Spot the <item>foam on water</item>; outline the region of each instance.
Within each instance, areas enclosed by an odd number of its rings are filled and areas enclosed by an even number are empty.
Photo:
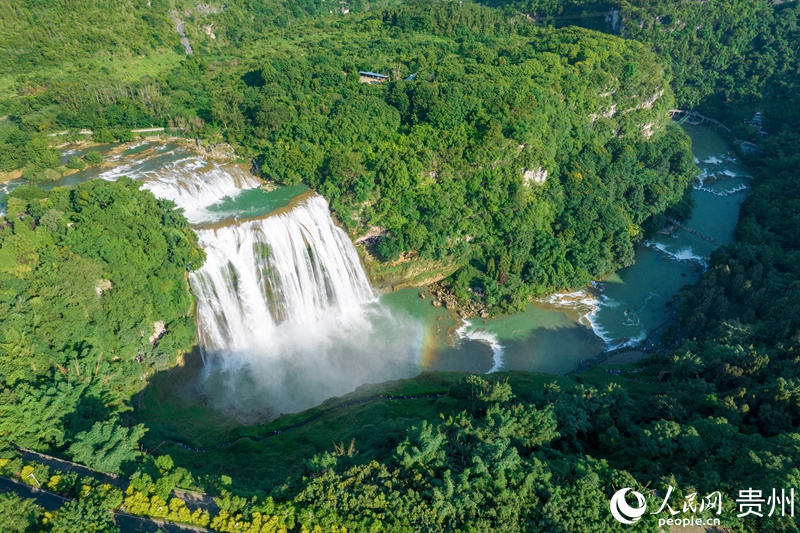
[[[741,184],[729,189],[717,189],[709,187],[704,186],[704,182],[701,180],[699,184],[695,184],[694,189],[712,194],[717,196],[721,196],[725,197],[734,195],[742,191],[749,189],[748,185]]]
[[[477,342],[487,345],[491,348],[493,356],[493,362],[492,367],[486,373],[493,373],[501,370],[504,362],[504,347],[499,341],[496,335],[482,328],[474,327],[472,323],[468,320],[464,320],[461,326],[455,331],[456,335],[459,339]]]
[[[707,266],[706,258],[698,255],[688,246],[680,248],[678,251],[673,251],[669,250],[666,244],[658,242],[646,241],[645,240],[644,245],[650,248],[658,251],[672,259],[683,262],[696,262],[705,267]]]
[[[594,282],[592,287],[571,292],[553,294],[541,300],[551,305],[577,311],[579,315],[579,322],[588,327],[603,341],[607,349],[613,345],[613,339],[607,331],[598,322],[598,314],[603,307],[615,307],[619,304],[604,294],[600,284]]]

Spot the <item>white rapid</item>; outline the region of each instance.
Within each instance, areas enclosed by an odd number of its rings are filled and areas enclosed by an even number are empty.
[[[502,370],[504,362],[504,356],[505,348],[500,342],[496,335],[482,328],[473,326],[472,322],[468,320],[464,320],[462,324],[455,332],[457,338],[481,343],[489,347],[492,351],[492,366],[486,373],[493,373]]]
[[[135,157],[99,174],[101,179],[114,180],[124,175],[141,181],[144,189],[150,190],[157,197],[172,200],[179,207],[183,209],[190,223],[200,223],[214,218],[206,209],[228,198],[236,196],[244,190],[256,188],[260,185],[257,178],[239,166],[232,164],[221,164],[202,157],[184,152],[178,157],[162,163],[160,154],[154,155],[149,151],[143,153],[141,157]]]
[[[350,392],[362,384],[406,377],[417,372],[416,355],[424,335],[420,323],[395,317],[376,300],[355,249],[345,232],[336,226],[330,216],[327,202],[321,196],[311,195],[283,213],[197,231],[207,257],[204,267],[190,276],[197,301],[198,326],[206,370],[206,389],[216,407],[242,412],[269,408],[272,415],[308,408],[328,398]]]

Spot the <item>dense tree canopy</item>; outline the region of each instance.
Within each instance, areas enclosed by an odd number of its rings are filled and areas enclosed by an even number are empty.
[[[666,126],[673,101],[668,77],[654,55],[635,42],[576,28],[557,30],[541,28],[476,4],[412,3],[345,19],[324,17],[317,24],[294,25],[291,32],[302,35],[302,46],[290,44],[291,52],[255,35],[258,53],[234,62],[189,58],[163,77],[126,84],[68,79],[36,95],[9,102],[16,137],[52,125],[106,132],[152,124],[172,125],[201,136],[231,141],[257,161],[263,177],[285,184],[306,183],[324,195],[354,238],[369,234],[367,253],[377,259],[372,276],[384,283],[396,282],[398,267],[424,264],[433,278],[452,274],[447,283],[462,300],[480,292],[482,306],[516,310],[532,296],[585,283],[630,263],[647,219],[680,202],[694,170],[687,139],[679,129]],[[359,83],[358,70],[389,72],[393,80],[382,84]],[[26,175],[37,180],[46,165],[9,156],[8,167],[26,164]],[[241,55],[240,50],[219,42],[216,50]],[[221,24],[236,13],[234,6],[219,15]],[[5,151],[17,154],[9,139]]]
[[[185,276],[188,265],[202,265],[202,253],[183,215],[169,202],[156,199],[129,179],[111,183],[103,181],[88,182],[75,188],[56,188],[48,193],[33,187],[19,187],[7,198],[7,213],[0,221],[0,436],[30,446],[60,448],[77,437],[76,448],[92,441],[92,423],[126,409],[132,393],[142,388],[146,376],[173,363],[179,350],[187,350],[195,340],[191,298]],[[165,324],[165,333],[157,338],[155,322]],[[110,428],[101,430],[113,436],[123,430]]]

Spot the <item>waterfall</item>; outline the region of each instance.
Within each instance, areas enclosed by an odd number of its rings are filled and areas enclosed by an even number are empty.
[[[289,205],[259,188],[259,180],[239,165],[211,160],[180,147],[142,144],[116,157],[117,165],[94,176],[112,181],[124,175],[138,180],[157,197],[174,201],[193,225],[207,258],[202,268],[189,276],[196,303],[196,315],[203,367],[194,391],[212,406],[244,421],[261,421],[274,415],[310,408],[334,396],[344,395],[367,383],[374,383],[414,376],[419,370],[418,354],[425,334],[422,324],[412,318],[392,312],[375,297],[355,248],[346,233],[333,222],[326,199],[311,192],[295,197]]]
[[[157,197],[174,201],[193,225],[208,259],[201,269],[189,275],[196,301],[196,313],[203,367],[199,381],[190,383],[191,393],[205,403],[247,422],[256,422],[275,415],[310,408],[330,398],[346,394],[363,385],[410,377],[419,372],[419,357],[426,334],[422,323],[401,312],[393,313],[375,297],[355,249],[345,232],[333,223],[326,200],[310,192],[294,198],[289,207],[283,207],[293,193],[280,197],[259,189],[260,181],[238,164],[212,161],[174,144],[139,143],[107,157],[116,164],[111,168],[87,168],[78,181],[97,178],[114,181],[124,175],[137,180]]]
[[[179,158],[161,162],[168,154],[152,154],[148,152],[138,158],[134,158],[101,173],[98,177],[112,181],[124,175],[141,181],[144,189],[150,190],[156,197],[171,200],[179,207],[183,209],[188,220],[192,223],[204,222],[213,218],[206,208],[219,203],[225,199],[237,196],[244,190],[257,188],[260,184],[257,178],[239,166],[214,162],[197,155],[180,154]]]
[[[422,342],[422,324],[393,316],[374,296],[354,246],[344,231],[333,224],[326,200],[314,194],[283,213],[198,230],[199,240],[207,255],[206,263],[190,279],[197,301],[197,320],[208,385],[218,406],[240,410],[268,406],[276,412],[294,411],[316,405],[328,398],[349,392],[363,384],[411,376],[418,370],[416,353]]]
[[[203,350],[215,352],[227,352],[243,350],[255,343],[271,341],[278,326],[285,322],[298,325],[315,323],[332,315],[347,317],[358,313],[363,305],[373,300],[373,294],[354,247],[345,233],[331,221],[326,200],[315,195],[287,213],[213,229],[198,230],[199,241],[208,256],[204,267],[192,276],[192,283],[198,303],[198,318]]]

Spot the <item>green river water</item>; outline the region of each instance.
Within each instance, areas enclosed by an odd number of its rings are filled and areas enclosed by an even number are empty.
[[[417,323],[410,353],[412,370],[487,372],[499,370],[520,370],[558,374],[565,374],[577,369],[583,360],[593,358],[607,350],[635,345],[651,331],[669,320],[673,312],[675,299],[683,286],[697,282],[715,245],[678,227],[668,234],[658,234],[639,247],[635,264],[585,288],[532,303],[522,312],[489,320],[475,319],[464,323],[444,308],[433,306],[430,297],[421,298],[421,289],[408,289],[381,295],[376,305],[389,309],[397,324]],[[694,214],[686,226],[718,242],[726,243],[732,240],[740,205],[746,196],[747,172],[731,154],[729,144],[711,129],[688,125],[684,127],[692,139],[695,158],[702,173],[692,194],[696,203]],[[159,142],[142,142],[127,146],[111,145],[99,148],[109,162],[101,168],[87,169],[45,186],[69,185],[94,178],[114,179],[119,176],[130,175],[146,181],[167,174],[167,168],[177,175],[205,172],[210,180],[216,171],[248,174],[241,166],[210,161],[198,154],[174,144]],[[278,188],[268,192],[257,187],[203,208],[202,216],[210,220],[239,219],[262,215],[288,205],[292,199],[309,189],[299,186]],[[189,359],[182,381],[198,383],[199,356],[196,352]],[[391,321],[382,321],[372,333],[387,340],[396,338]],[[80,151],[67,151],[63,156],[67,159]],[[5,185],[10,189],[19,182]]]

